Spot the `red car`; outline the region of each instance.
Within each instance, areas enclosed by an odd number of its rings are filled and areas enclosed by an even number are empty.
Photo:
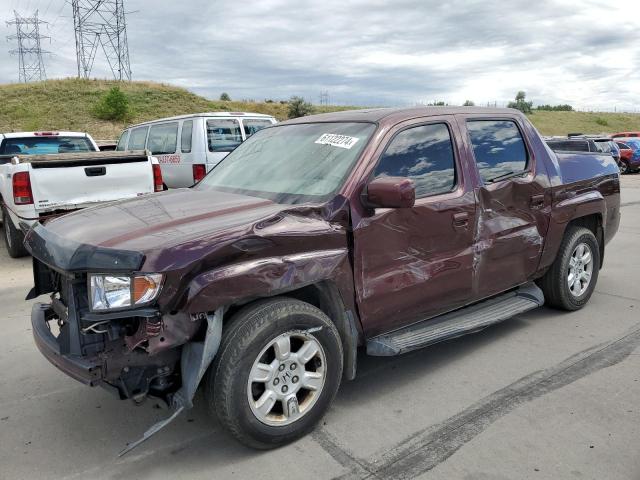
[[[640,131],[632,131],[628,132],[620,132],[612,134],[611,137],[612,138],[636,137],[640,137]]]
[[[640,170],[640,139],[632,138],[627,138],[623,140],[617,140],[616,143],[620,150],[620,172],[623,174],[635,172]]]

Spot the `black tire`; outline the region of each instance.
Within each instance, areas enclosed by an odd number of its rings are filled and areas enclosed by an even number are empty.
[[[630,173],[629,172],[629,167],[627,162],[625,161],[621,161],[619,165],[620,172],[622,175]]]
[[[565,234],[556,258],[549,270],[538,283],[544,293],[546,304],[555,308],[570,311],[574,311],[583,307],[589,300],[595,288],[600,267],[600,251],[597,239],[589,229],[583,227],[569,226]],[[567,277],[569,272],[571,256],[576,248],[582,242],[590,248],[593,259],[593,263],[590,281],[585,291],[579,296],[574,295],[570,290]]]
[[[216,359],[206,375],[205,392],[210,414],[216,415],[223,426],[242,444],[256,449],[271,449],[291,442],[310,432],[329,407],[339,387],[342,375],[343,363],[342,345],[338,331],[332,321],[319,309],[305,302],[285,297],[279,297],[253,303],[237,312],[226,326]],[[264,349],[277,337],[293,331],[311,335],[320,345],[326,360],[324,383],[309,410],[298,419],[287,425],[277,426],[264,424],[253,412],[249,403],[249,375],[254,363]]]
[[[15,258],[23,257],[28,255],[28,252],[24,246],[24,235],[21,230],[17,229],[14,225],[6,210],[6,207],[2,207],[2,215],[4,234],[3,236],[6,247],[10,257]]]

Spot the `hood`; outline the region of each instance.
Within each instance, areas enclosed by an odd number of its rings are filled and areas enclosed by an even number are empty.
[[[217,191],[199,191],[191,189],[180,189],[85,209],[47,222],[45,226],[39,225],[27,236],[27,247],[39,258],[45,250],[66,251],[64,262],[52,262],[52,258],[47,258],[47,263],[60,263],[58,267],[72,270],[95,267],[100,268],[106,267],[136,269],[133,264],[157,252],[180,246],[187,250],[214,242],[238,237],[232,233],[250,227],[264,219],[270,218],[289,206],[277,204],[269,200]],[[94,266],[96,259],[87,264],[86,260],[99,253],[103,256],[109,252],[119,252],[120,256],[130,258],[126,263],[122,257],[119,264],[112,259]],[[80,251],[84,260],[78,263]]]
[[[179,189],[85,209],[53,220],[46,224],[46,228],[53,233],[75,242],[108,248],[143,251],[151,250],[160,247],[169,247],[191,241],[211,232],[223,230],[265,217],[285,208],[269,200],[218,191],[199,191],[191,189]]]
[[[45,225],[37,224],[27,235],[25,244],[34,257],[59,270],[76,271],[97,271],[132,270],[185,272],[231,261],[235,255],[252,254],[259,250],[282,249],[289,253],[310,248],[318,242],[322,245],[342,245],[345,241],[343,226],[326,220],[322,211],[328,205],[300,206],[283,205],[259,198],[217,191],[200,191],[192,189],[180,189],[89,208],[49,221]]]

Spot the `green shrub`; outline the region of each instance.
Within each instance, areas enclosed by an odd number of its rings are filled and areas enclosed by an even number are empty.
[[[131,117],[131,113],[127,96],[122,92],[118,86],[113,86],[106,94],[102,95],[99,101],[94,108],[94,114],[98,119],[117,121],[125,121]]]
[[[595,120],[596,124],[600,125],[601,126],[608,126],[609,124],[607,120],[601,117],[597,117]]]
[[[303,97],[294,96],[289,100],[288,113],[288,119],[296,118],[312,114],[314,113],[314,109],[313,105],[305,101]]]
[[[231,98],[228,93],[224,92],[220,95],[220,100],[223,101],[231,101]]]
[[[515,98],[515,102],[509,102],[508,108],[513,108],[519,110],[524,113],[528,114],[532,112],[532,108],[533,102],[529,101],[528,103],[526,100],[526,93],[523,91],[518,91]]]

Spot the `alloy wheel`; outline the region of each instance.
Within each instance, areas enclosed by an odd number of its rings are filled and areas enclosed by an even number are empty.
[[[569,290],[574,297],[579,297],[584,294],[590,284],[593,271],[593,257],[591,249],[586,243],[579,243],[574,249],[570,259],[567,280]]]
[[[269,342],[256,358],[249,374],[247,393],[251,411],[260,422],[272,426],[281,426],[288,425],[298,420],[310,411],[322,392],[325,381],[326,357],[321,344],[308,331],[290,331],[280,335]]]

